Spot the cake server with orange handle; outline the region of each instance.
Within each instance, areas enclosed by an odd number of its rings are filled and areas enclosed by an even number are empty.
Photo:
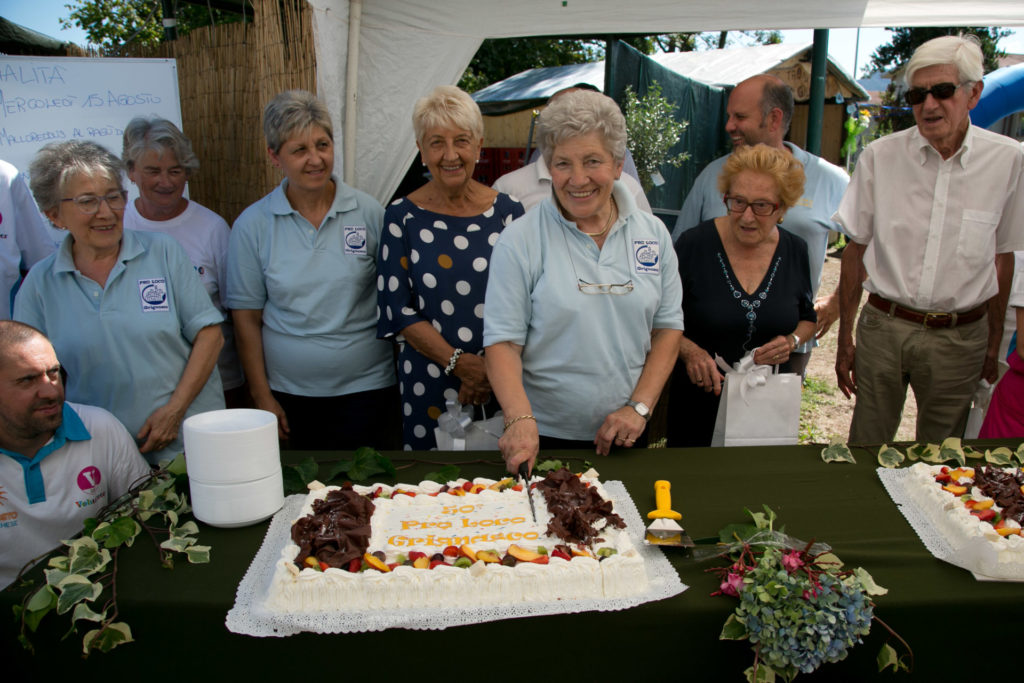
[[[648,513],[648,518],[654,520],[647,529],[645,537],[645,543],[652,545],[680,547],[694,547],[694,542],[678,523],[681,518],[681,514],[671,509],[671,483],[666,480],[659,480],[654,483],[656,509]]]

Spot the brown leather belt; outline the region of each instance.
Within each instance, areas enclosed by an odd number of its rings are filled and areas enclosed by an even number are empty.
[[[975,322],[981,319],[987,313],[987,304],[983,304],[973,309],[961,313],[953,312],[923,312],[901,306],[874,293],[869,293],[868,303],[889,315],[922,325],[927,328],[950,328]]]

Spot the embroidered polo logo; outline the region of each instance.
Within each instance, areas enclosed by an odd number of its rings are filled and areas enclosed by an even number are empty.
[[[350,226],[346,225],[343,229],[344,233],[344,254],[367,255],[367,247],[366,230],[365,226]]]
[[[633,252],[634,256],[635,272],[639,274],[658,274],[660,271],[660,242],[657,240],[633,240]]]
[[[164,312],[169,311],[169,303],[165,278],[152,278],[150,279],[140,279],[138,282],[141,304],[143,312]]]

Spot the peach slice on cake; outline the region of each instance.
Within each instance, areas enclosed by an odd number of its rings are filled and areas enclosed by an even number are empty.
[[[385,563],[370,553],[364,553],[363,559],[368,566],[382,572],[390,572],[391,570]]]
[[[488,563],[500,563],[500,557],[495,551],[489,550],[476,551],[476,560]]]

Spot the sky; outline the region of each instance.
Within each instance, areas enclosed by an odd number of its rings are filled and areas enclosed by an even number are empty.
[[[70,12],[65,6],[70,0],[0,0],[0,15],[9,20],[58,39],[73,42],[84,46],[87,42],[83,31],[76,28],[61,30],[59,18],[68,16]],[[829,36],[829,54],[848,74],[862,77],[864,66],[877,46],[888,42],[890,33],[883,28],[865,28],[860,31],[859,42],[856,29],[832,29]],[[1000,48],[1009,53],[1024,53],[1024,29],[1017,29],[1014,34],[1000,41]],[[813,30],[783,30],[783,41],[787,43],[813,42]],[[854,75],[855,57],[857,73]]]

